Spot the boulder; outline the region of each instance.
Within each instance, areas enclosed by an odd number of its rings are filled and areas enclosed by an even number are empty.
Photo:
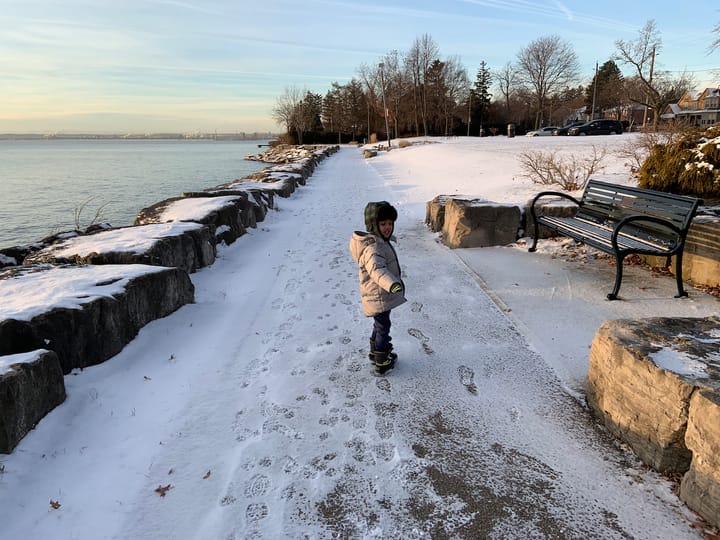
[[[186,304],[194,301],[194,287],[187,273],[179,268],[166,268],[143,265],[121,265],[75,266],[68,265],[57,267],[16,267],[0,273],[0,296],[6,304],[0,319],[0,355],[18,354],[41,348],[56,352],[63,373],[103,362],[121,351],[147,322],[164,317]]]
[[[246,232],[243,216],[250,215],[253,205],[249,202],[247,193],[232,195],[219,195],[209,192],[189,192],[180,197],[170,198],[143,209],[138,214],[133,225],[175,222],[195,222],[210,226],[215,232],[216,242],[224,242],[229,245]]]
[[[161,266],[176,267],[190,273],[213,263],[216,256],[215,226],[210,225],[206,226],[199,223],[169,222],[104,230],[91,234],[71,237],[46,247],[26,257],[23,264],[27,266],[39,263],[62,264],[147,264]]]
[[[537,214],[555,217],[574,217],[577,212],[578,206],[567,200],[561,197],[544,197],[537,202],[535,209]],[[523,227],[525,232],[525,236],[532,236],[534,233],[534,221],[530,209],[532,200],[529,200],[523,210]],[[538,235],[541,239],[553,237],[559,235],[556,231],[540,225]]]
[[[66,394],[63,376],[58,358],[54,352],[42,349],[22,354],[0,356],[0,454],[9,454],[28,432],[49,412],[65,400]]]
[[[686,445],[691,450],[693,455],[689,470],[683,477],[681,484],[680,497],[687,505],[715,527],[720,527],[720,393],[702,388],[694,393],[690,401],[687,431],[685,438]]]
[[[694,218],[688,231],[685,248],[683,255],[682,266],[683,279],[698,285],[705,285],[709,287],[720,287],[720,217],[712,215],[701,215]],[[669,267],[665,257],[642,256],[650,266],[667,267],[669,271],[673,272],[675,268],[675,257],[672,257]]]
[[[445,208],[446,202],[450,195],[438,195],[426,203],[426,214],[425,223],[432,232],[441,232],[443,228],[444,224]]]
[[[645,463],[662,472],[686,472],[690,466],[692,454],[685,441],[691,397],[697,389],[717,387],[720,382],[718,370],[707,359],[718,358],[718,346],[717,329],[720,319],[672,318],[635,319],[605,321],[597,332],[591,345],[586,394],[589,406],[613,434],[626,442]]]
[[[461,199],[452,197],[446,200],[444,217],[443,234],[443,240],[450,248],[484,247],[498,245],[506,245],[516,241],[520,224],[521,212],[517,206],[499,204],[478,199]]]

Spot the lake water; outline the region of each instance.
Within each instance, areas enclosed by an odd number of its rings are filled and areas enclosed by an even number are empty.
[[[82,228],[90,224],[100,209],[101,221],[116,226],[131,225],[140,210],[157,202],[186,192],[206,189],[257,172],[269,164],[246,160],[245,156],[259,153],[266,141],[156,140],[114,140],[0,140],[0,248],[33,243],[51,234],[76,228],[76,212],[82,207],[78,222]]]

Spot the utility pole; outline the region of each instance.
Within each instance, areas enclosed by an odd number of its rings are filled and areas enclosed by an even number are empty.
[[[388,152],[391,148],[391,144],[389,128],[388,119],[388,113],[386,105],[385,97],[384,84],[384,74],[383,69],[385,64],[381,62],[379,65],[381,78],[382,96],[385,119],[386,134],[387,132]]]
[[[654,63],[656,48],[657,47],[653,46],[651,58],[648,86],[652,84],[652,80],[654,67]],[[642,127],[645,129],[647,120],[648,112],[648,107],[647,103],[649,96],[648,92],[646,92],[646,102],[644,110]]]
[[[596,100],[597,87],[598,83],[598,64],[596,60],[595,78],[594,80],[593,97],[592,104],[591,119],[589,120],[594,120],[594,116]]]
[[[468,102],[469,100],[468,109],[468,118],[467,135],[469,138],[470,134],[471,114],[472,89],[469,94]]]

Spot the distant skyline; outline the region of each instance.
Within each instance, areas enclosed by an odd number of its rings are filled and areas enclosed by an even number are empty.
[[[406,52],[417,38],[428,33],[440,49],[440,59],[458,55],[472,81],[483,59],[492,71],[516,60],[517,53],[535,39],[555,34],[572,44],[581,64],[582,85],[591,81],[596,63],[602,64],[616,52],[615,40],[635,40],[648,20],[654,19],[664,42],[655,64],[655,70],[692,73],[700,86],[720,83],[720,49],[708,55],[709,45],[719,37],[711,31],[720,21],[720,7],[716,0],[700,0],[679,10],[677,3],[662,0],[651,3],[621,1],[437,0],[394,1],[268,0],[261,2],[218,0],[0,0],[0,133],[106,132],[281,132],[271,116],[273,105],[287,87],[293,86],[324,95],[335,81],[343,85],[355,76],[361,64],[375,65],[389,51]]]

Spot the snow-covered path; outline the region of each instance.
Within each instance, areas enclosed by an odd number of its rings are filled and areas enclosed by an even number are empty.
[[[366,356],[370,321],[360,313],[356,270],[348,252],[351,230],[363,227],[363,207],[367,201],[399,198],[356,149],[345,148],[324,162],[291,199],[280,199],[260,229],[221,250],[216,264],[194,275],[196,303],[149,325],[121,354],[68,380],[68,401],[46,418],[7,460],[0,481],[0,522],[11,538],[141,539],[414,538],[698,538],[687,522],[687,512],[657,476],[646,472],[591,422],[588,412],[562,388],[554,374],[483,291],[462,262],[419,222],[403,218],[402,206],[396,232],[409,303],[393,312],[393,342],[400,358],[397,367],[384,377],[375,377]],[[108,408],[111,397],[130,388],[123,411]],[[13,486],[23,485],[22,499],[12,499]],[[96,476],[98,460],[106,464],[107,475]],[[49,498],[62,503],[60,510],[47,507]],[[83,425],[102,425],[88,434]]]

